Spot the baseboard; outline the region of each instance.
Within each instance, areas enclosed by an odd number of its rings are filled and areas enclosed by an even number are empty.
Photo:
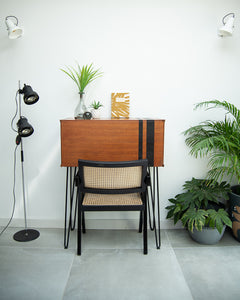
[[[134,229],[138,228],[138,219],[87,219],[86,222],[87,228],[92,229],[117,229],[121,230],[128,229]],[[46,220],[29,219],[27,222],[27,228],[64,228],[64,220]],[[160,229],[177,229],[182,228],[180,223],[175,226],[171,220],[167,220],[160,220]],[[15,227],[24,228],[25,226],[23,219],[13,219],[9,226],[10,227]],[[0,221],[0,226],[5,227],[9,220],[2,218]]]

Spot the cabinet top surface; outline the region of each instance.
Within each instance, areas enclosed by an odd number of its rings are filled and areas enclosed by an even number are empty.
[[[60,122],[65,121],[78,121],[76,122],[82,121],[80,122],[85,121],[131,121],[148,120],[154,120],[165,121],[164,119],[160,119],[146,118],[135,118],[123,119],[125,118],[119,119],[104,118],[100,119],[89,119],[91,120],[83,119],[66,118],[64,119],[60,119]]]

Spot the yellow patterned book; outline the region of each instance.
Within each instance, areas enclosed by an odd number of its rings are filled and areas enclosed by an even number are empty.
[[[111,96],[112,103],[111,104],[111,117],[112,119],[127,118],[128,120],[129,116],[130,98],[129,93],[112,93]]]

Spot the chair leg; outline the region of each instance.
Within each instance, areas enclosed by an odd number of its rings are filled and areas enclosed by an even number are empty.
[[[143,224],[144,222],[143,227],[143,252],[144,254],[148,254],[148,248],[147,233],[147,205],[145,205],[145,209],[143,213],[144,217]]]
[[[86,233],[85,222],[85,214],[83,210],[82,215],[82,232],[85,233]]]
[[[80,208],[78,208],[78,225],[77,240],[77,255],[81,255],[81,241],[82,227],[81,229],[82,222],[81,218],[82,214],[82,210],[81,212]]]
[[[142,211],[140,211],[139,224],[139,233],[142,233],[142,228],[143,222],[142,221],[143,215]]]

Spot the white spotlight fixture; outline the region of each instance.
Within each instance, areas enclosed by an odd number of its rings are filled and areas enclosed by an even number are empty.
[[[235,15],[234,13],[228,13],[228,14],[224,16],[222,20],[223,26],[220,27],[218,31],[218,35],[221,37],[233,36],[232,35],[234,27],[234,23]]]
[[[8,35],[9,39],[15,39],[21,37],[23,33],[23,29],[18,26],[18,19],[14,16],[7,16],[5,19],[6,27],[7,25]],[[14,18],[14,21],[10,20],[13,18]]]

